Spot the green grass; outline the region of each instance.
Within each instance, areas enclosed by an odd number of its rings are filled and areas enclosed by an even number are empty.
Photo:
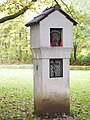
[[[71,64],[70,69],[71,70],[90,70],[90,66],[78,66],[74,65],[73,67]]]
[[[76,120],[90,120],[90,71],[73,71],[69,72],[71,73],[71,82],[70,89],[71,91],[70,90],[71,94],[71,113],[76,116]]]
[[[33,65],[31,64],[26,64],[22,65],[24,64],[17,65],[13,64],[11,65],[0,65],[0,69],[32,69],[33,67]],[[70,68],[70,70],[90,70],[90,66],[83,66],[71,65]]]
[[[35,116],[33,114],[34,109],[33,108],[33,70],[28,68],[22,69],[18,68],[20,69],[14,68],[16,69],[7,69],[3,68],[5,69],[0,69],[0,116],[2,116],[3,120],[36,120]],[[70,83],[71,85],[70,89],[71,95],[71,112],[76,118],[76,120],[89,120],[90,116],[90,71],[76,71],[74,70],[70,72],[71,81]]]
[[[26,120],[31,119],[29,120],[34,120],[33,113],[32,115],[33,111],[33,73],[32,69],[0,69],[0,113],[4,120],[12,120],[16,119],[15,120],[19,119],[21,120],[25,119]]]

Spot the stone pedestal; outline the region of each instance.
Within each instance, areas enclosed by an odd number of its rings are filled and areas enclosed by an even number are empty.
[[[66,48],[55,48],[55,50],[54,52],[54,48],[42,48],[38,49],[34,49],[32,50],[33,56],[34,74],[34,99],[35,113],[40,116],[48,114],[51,115],[60,114],[64,113],[69,114],[70,112],[70,98],[69,75],[69,61],[71,50],[72,49]],[[62,66],[64,68],[60,70],[62,70],[63,76],[61,77],[50,77],[50,60],[62,60]],[[63,54],[62,56],[62,52],[63,50]],[[66,54],[67,52],[68,50],[68,54]],[[53,56],[54,53],[54,58]]]

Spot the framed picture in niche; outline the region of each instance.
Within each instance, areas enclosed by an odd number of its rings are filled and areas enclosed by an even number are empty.
[[[50,28],[50,45],[51,47],[55,46],[53,47],[63,46],[63,42],[62,38],[63,34],[63,29],[61,28]]]

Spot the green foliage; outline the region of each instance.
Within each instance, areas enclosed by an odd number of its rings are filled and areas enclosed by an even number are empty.
[[[88,41],[87,40],[87,44],[82,46],[83,45],[79,46],[78,45],[77,56],[77,60],[75,61],[73,56],[73,52],[72,51],[71,58],[71,64],[72,64],[76,65],[74,64],[79,65],[90,65],[90,42]]]
[[[42,5],[43,5],[47,4],[45,5],[52,4],[53,1],[51,0],[42,0],[44,1],[40,0],[11,0],[13,1],[9,0],[6,0],[5,2],[0,5],[0,10],[1,12],[5,12],[10,15],[13,14],[17,12],[26,6],[32,11],[38,9],[40,9],[41,4]]]
[[[65,8],[65,11],[70,14],[73,18],[78,21],[78,25],[74,27],[74,39],[73,43],[74,47],[71,55],[71,64],[76,64],[80,65],[81,63],[81,65],[85,64],[86,65],[90,65],[90,58],[89,60],[90,56],[90,36],[89,32],[90,26],[88,14],[87,14],[83,12],[83,14],[81,11],[81,13],[75,10],[74,6],[71,4],[72,5],[68,6],[70,10],[69,12],[67,8]],[[84,51],[86,52],[83,52]]]
[[[0,25],[0,32],[1,30],[0,39],[0,59],[1,63],[9,63],[7,64],[18,63],[16,64],[21,63],[28,63],[32,62],[32,55],[30,49],[30,39],[28,31],[24,25],[23,18],[21,17],[17,19],[9,22],[7,23],[9,24],[5,23]]]
[[[82,70],[82,71],[86,70],[90,70],[90,66],[70,66],[70,70]]]
[[[33,5],[34,5],[34,2],[38,1],[36,0],[31,0],[33,1],[27,0],[6,0],[2,5],[1,3],[0,10],[1,12],[6,11],[7,13],[7,14],[11,15],[9,14],[13,14],[17,12],[26,6],[30,7],[29,8]]]

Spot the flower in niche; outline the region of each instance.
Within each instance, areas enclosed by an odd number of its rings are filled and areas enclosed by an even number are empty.
[[[52,43],[50,43],[50,46],[52,46]]]
[[[63,46],[63,43],[61,41],[60,46]]]

